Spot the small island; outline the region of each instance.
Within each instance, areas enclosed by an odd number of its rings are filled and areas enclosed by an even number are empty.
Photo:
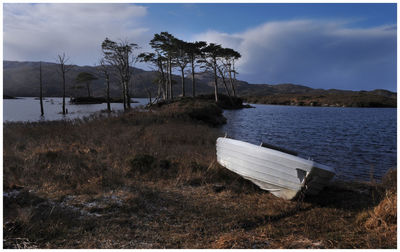
[[[8,95],[3,95],[3,99],[18,99],[16,97]]]
[[[80,105],[85,104],[98,104],[107,103],[107,98],[105,97],[71,97],[70,100],[70,104]],[[122,103],[124,99],[120,98],[110,98],[109,101],[111,103]],[[131,103],[137,103],[137,101],[131,100]]]

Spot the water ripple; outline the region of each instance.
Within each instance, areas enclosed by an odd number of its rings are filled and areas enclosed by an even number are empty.
[[[322,107],[305,107],[262,105],[254,105],[255,109],[228,110],[223,113],[229,122],[223,127],[223,131],[233,138],[257,144],[262,141],[296,151],[303,157],[310,157],[318,162],[332,166],[336,168],[340,179],[369,180],[372,173],[375,179],[380,179],[388,169],[395,168],[397,164],[396,157],[397,153],[396,136],[396,108],[344,108]]]

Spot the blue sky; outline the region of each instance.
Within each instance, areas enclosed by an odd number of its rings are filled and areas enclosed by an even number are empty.
[[[147,21],[153,28],[158,29],[162,28],[177,32],[187,32],[191,33],[202,32],[208,29],[213,29],[225,32],[240,32],[266,22],[308,19],[321,19],[344,20],[355,21],[350,26],[357,27],[367,27],[385,24],[396,24],[396,9],[395,4],[307,4],[282,3],[270,4],[255,3],[251,4],[240,3],[233,4],[216,3],[212,4],[140,4],[148,8],[149,13]]]
[[[115,40],[124,39],[137,43],[142,47],[141,51],[150,51],[148,44],[154,33],[168,31],[177,37],[188,41],[201,40],[218,43],[225,47],[230,47],[240,52],[242,57],[238,63],[239,78],[252,83],[292,83],[327,89],[371,90],[381,88],[395,91],[397,67],[396,51],[397,35],[396,4],[286,4],[282,3],[274,4],[191,4],[185,3],[169,4],[19,4],[3,4],[3,39],[4,51],[3,56],[5,60],[55,61],[57,54],[64,52],[70,57],[72,63],[80,65],[94,65],[101,56],[100,45],[105,36]],[[145,64],[137,67],[146,68]]]

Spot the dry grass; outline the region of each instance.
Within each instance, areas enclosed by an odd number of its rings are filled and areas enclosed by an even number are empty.
[[[196,106],[189,105],[170,104],[149,112],[135,111],[117,117],[68,122],[28,123],[12,123],[4,125],[4,190],[8,193],[4,198],[4,248],[277,248],[396,248],[396,172],[390,173],[381,184],[363,184],[337,183],[328,187],[316,197],[308,197],[295,212],[298,203],[277,198],[218,165],[215,160],[215,140],[222,133],[216,128],[210,127],[209,118],[220,118],[219,109],[211,108],[216,114],[205,117],[192,115],[204,115],[204,106],[196,101]]]

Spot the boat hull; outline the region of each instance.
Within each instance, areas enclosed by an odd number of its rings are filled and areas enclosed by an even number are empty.
[[[232,171],[251,181],[262,189],[269,191],[276,196],[289,200],[295,198],[298,193],[302,190],[307,194],[316,194],[334,177],[335,173],[333,168],[321,164],[279,151],[228,138],[218,138],[216,146],[217,152],[217,160],[219,164]]]

